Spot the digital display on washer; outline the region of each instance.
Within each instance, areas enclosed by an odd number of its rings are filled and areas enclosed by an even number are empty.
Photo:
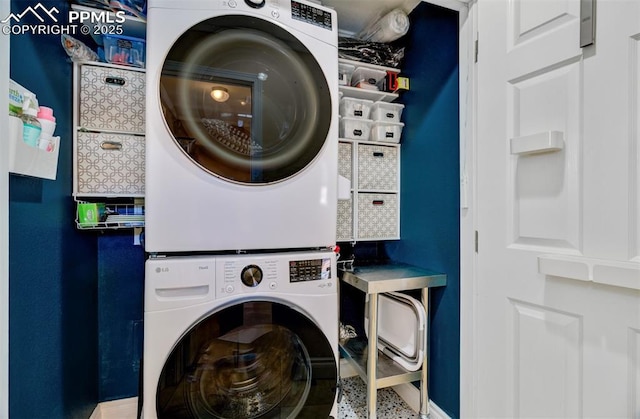
[[[331,13],[296,1],[292,1],[291,4],[292,17],[293,19],[302,21],[331,30],[332,24]]]
[[[290,261],[289,263],[290,283],[299,282],[321,280],[326,280],[331,278],[331,258],[324,258],[322,259],[305,260],[295,261]]]

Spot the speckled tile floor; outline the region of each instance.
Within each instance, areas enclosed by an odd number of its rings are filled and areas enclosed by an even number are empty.
[[[366,386],[363,380],[359,377],[342,378],[343,393],[339,408],[338,419],[367,419],[366,393]],[[418,418],[418,416],[395,391],[389,388],[385,388],[377,391],[377,417],[381,419],[401,419]]]
[[[338,419],[367,419],[366,394],[366,386],[363,380],[358,377],[342,378],[343,394],[339,407]],[[377,417],[381,419],[403,419],[418,418],[417,414],[404,402],[396,392],[389,388],[378,390]],[[101,403],[92,414],[90,419],[137,419],[137,398],[131,398]]]

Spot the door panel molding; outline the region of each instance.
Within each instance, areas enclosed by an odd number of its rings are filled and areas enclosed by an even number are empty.
[[[510,207],[507,229],[509,248],[533,249],[544,252],[554,252],[580,254],[582,250],[581,171],[580,167],[581,145],[580,123],[582,119],[582,59],[576,56],[508,82],[507,91],[507,137],[514,138],[530,135],[539,132],[556,131],[563,132],[564,148],[560,151],[522,155],[506,155],[509,174],[507,185],[507,200]]]
[[[582,417],[582,385],[583,363],[582,359],[583,345],[583,318],[579,315],[521,301],[509,299],[512,306],[513,338],[513,395],[514,417]]]
[[[629,43],[629,80],[630,91],[629,112],[629,221],[630,225],[629,232],[629,259],[633,261],[640,262],[640,145],[639,147],[640,139],[639,124],[640,118],[640,33],[630,36]]]

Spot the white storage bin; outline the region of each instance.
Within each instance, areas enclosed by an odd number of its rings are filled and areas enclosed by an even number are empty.
[[[384,79],[386,75],[385,71],[362,67],[357,67],[354,71],[351,80],[351,85],[355,87],[363,88],[373,90],[379,90],[377,85],[378,81]]]
[[[368,119],[373,105],[373,101],[365,99],[358,99],[349,97],[345,97],[340,100],[340,115],[343,117],[355,118]]]
[[[371,108],[371,119],[375,121],[394,122],[400,122],[402,112],[405,106],[402,104],[391,103],[378,101],[373,104]]]
[[[104,130],[144,134],[145,130],[145,76],[144,72],[92,65],[82,65],[80,69],[79,123],[82,128],[99,131]]]
[[[402,132],[404,125],[403,123],[381,122],[373,122],[370,135],[372,141],[384,142],[391,143],[399,143]]]
[[[358,193],[357,210],[357,238],[360,240],[390,240],[399,238],[399,207],[398,195],[394,193],[382,194],[384,193]]]
[[[399,149],[395,146],[391,146],[364,144],[358,144],[357,152],[358,168],[358,188],[362,190],[391,191],[398,191],[399,161]]]
[[[350,85],[351,78],[355,68],[353,65],[344,63],[339,63],[339,75],[338,84],[341,85]]]
[[[136,135],[84,132],[78,132],[77,137],[76,151],[77,188],[77,192],[81,194],[99,194],[103,196],[144,196],[145,178],[145,137]]]
[[[349,118],[345,117],[340,119],[340,137],[350,139],[361,140],[365,141],[369,139],[370,135],[371,125],[372,121],[367,119],[355,118]]]

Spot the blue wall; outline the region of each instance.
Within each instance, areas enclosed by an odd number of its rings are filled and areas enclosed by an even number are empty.
[[[39,104],[52,107],[57,119],[56,133],[61,139],[57,179],[53,181],[14,175],[10,175],[9,210],[10,225],[9,250],[10,299],[9,318],[9,401],[10,417],[15,419],[56,418],[88,418],[98,401],[137,395],[139,356],[141,344],[142,294],[144,253],[140,247],[133,247],[131,231],[104,234],[90,231],[77,231],[75,227],[75,206],[72,195],[72,65],[61,45],[59,35],[11,35],[11,78],[38,95]],[[44,6],[58,8],[60,17],[67,16],[68,6],[65,0],[41,1]],[[28,0],[11,0],[11,12],[18,13],[39,2]]]
[[[99,400],[103,401],[130,397],[138,395],[140,364],[142,356],[144,289],[144,265],[145,255],[142,246],[132,246],[133,236],[130,230],[123,232],[110,232],[99,237],[98,242],[98,298],[99,302],[98,313],[99,347]]]
[[[71,197],[72,157],[71,127],[72,113],[71,67],[57,35],[12,35],[11,40],[11,78],[37,94],[40,104],[53,107],[57,120],[56,134],[62,136],[57,180],[53,181],[12,175],[10,179],[9,208],[10,231],[9,244],[10,305],[9,332],[9,401],[10,417],[18,419],[88,417],[95,406],[97,398],[97,292],[96,284],[97,250],[95,236],[77,233],[74,226],[74,205]],[[21,12],[35,2],[12,0],[12,12]],[[55,6],[66,14],[66,2],[44,2],[45,7]]]
[[[406,41],[405,60],[401,71],[410,78],[410,90],[401,97],[405,107],[403,118],[405,124],[401,154],[401,241],[389,242],[386,247],[388,255],[392,260],[408,263],[446,273],[448,277],[447,287],[433,289],[431,295],[431,335],[429,359],[429,384],[430,398],[452,417],[459,417],[459,356],[460,352],[459,301],[460,260],[459,255],[459,101],[458,74],[458,13],[422,2],[411,14],[411,30]]]

